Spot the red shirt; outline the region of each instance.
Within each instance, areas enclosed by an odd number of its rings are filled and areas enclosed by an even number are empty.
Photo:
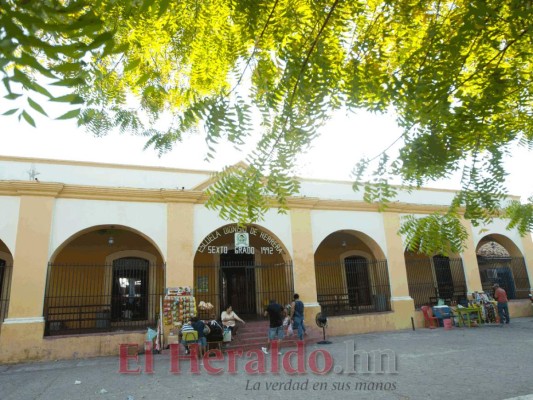
[[[495,290],[494,298],[500,303],[507,303],[508,301],[508,299],[505,290],[502,288],[500,287]]]

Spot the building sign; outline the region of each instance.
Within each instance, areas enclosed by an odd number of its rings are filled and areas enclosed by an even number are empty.
[[[249,247],[249,234],[246,232],[236,232],[235,235],[235,249],[242,247]]]
[[[233,224],[212,232],[203,240],[198,249],[198,253],[219,254],[228,254],[229,248],[226,244],[219,246],[211,245],[215,240],[223,236],[234,235],[235,250],[235,254],[255,254],[257,252],[264,255],[283,254],[283,249],[276,239],[267,233],[260,230],[252,226],[243,228]],[[250,247],[250,237],[255,237],[264,242],[258,248]]]

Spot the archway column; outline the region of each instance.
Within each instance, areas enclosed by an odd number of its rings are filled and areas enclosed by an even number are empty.
[[[468,295],[476,291],[480,292],[483,290],[482,287],[476,252],[476,246],[473,240],[473,234],[471,222],[461,217],[461,222],[467,232],[468,236],[465,246],[465,250],[462,254],[463,264]]]
[[[533,239],[530,233],[528,233],[522,237],[522,242],[524,250],[524,258],[526,265],[527,272],[530,284],[530,286],[533,285]],[[533,288],[530,288],[530,292],[531,290]]]
[[[194,252],[193,245],[194,223],[194,204],[185,202],[169,202],[167,205],[167,251],[166,274],[166,287],[187,286],[194,287]]]
[[[26,349],[32,355],[40,350],[35,348],[42,339],[44,332],[43,306],[46,282],[53,211],[56,197],[63,185],[28,182],[19,184],[17,190],[21,195],[15,249],[14,253],[9,305],[7,317],[3,323],[0,338],[0,349],[8,350],[13,348]],[[33,190],[26,195],[25,191],[26,185],[31,186]],[[40,191],[34,191],[38,184]],[[0,350],[0,361],[2,356]]]
[[[291,208],[290,212],[293,253],[293,268],[295,292],[298,293],[305,306],[305,318],[307,322],[307,327],[316,328],[314,323],[315,315],[320,311],[320,307],[317,301],[317,294],[315,270],[311,213],[310,209],[304,208]]]
[[[407,274],[404,251],[404,245],[401,237],[398,232],[400,228],[400,214],[392,212],[383,212],[383,221],[387,250],[387,261],[391,291],[391,307],[395,315],[394,320],[396,328],[401,329],[406,329],[411,327],[411,318],[414,314],[414,301],[410,296],[409,292]]]

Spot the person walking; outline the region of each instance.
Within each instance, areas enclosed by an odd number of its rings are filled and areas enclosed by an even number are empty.
[[[296,293],[293,297],[293,301],[291,305],[291,309],[290,322],[288,323],[292,323],[293,330],[296,330],[298,335],[299,340],[303,340],[303,336],[306,331],[304,324],[304,306],[303,302],[299,299],[299,295]]]
[[[269,354],[270,347],[271,345],[271,341],[278,340],[282,340],[284,336],[283,319],[283,314],[284,310],[282,306],[272,299],[270,303],[264,313],[264,317],[269,317],[270,321],[267,347],[262,347],[261,349],[264,354]],[[278,354],[282,354],[279,351]]]
[[[497,301],[497,305],[500,322],[503,326],[504,320],[507,325],[510,323],[510,318],[508,306],[508,300],[507,296],[506,291],[502,288],[497,283],[493,286],[495,290],[494,295],[495,300]]]

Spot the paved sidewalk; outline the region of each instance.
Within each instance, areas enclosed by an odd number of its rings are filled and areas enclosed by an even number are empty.
[[[248,374],[244,367],[257,368],[256,356],[244,356],[237,360],[235,375],[228,372],[229,356],[221,361],[210,360],[209,366],[223,368],[222,374],[210,375],[202,365],[199,374],[190,373],[190,361],[180,361],[181,374],[170,373],[170,354],[154,355],[154,373],[133,375],[120,374],[118,357],[0,366],[0,400],[55,400],[116,399],[125,400],[232,399],[260,399],[285,397],[292,399],[393,399],[397,400],[426,399],[439,399],[498,400],[516,398],[523,400],[533,400],[533,318],[513,319],[508,326],[485,326],[478,328],[455,328],[449,331],[425,329],[330,338],[333,344],[308,346],[305,350],[305,374],[289,374],[284,371],[283,362],[279,362],[281,373],[271,373],[271,360],[266,361],[266,374]],[[332,360],[331,372],[324,375],[314,373],[312,369],[325,369],[324,358],[316,350],[329,353]],[[382,362],[373,362],[371,356],[368,369],[360,361],[366,359],[365,354],[378,354]],[[316,356],[317,366],[308,361]],[[144,359],[140,356],[139,364],[144,369]],[[294,355],[292,365],[296,367],[298,361]],[[130,362],[130,369],[138,365]],[[356,373],[345,373],[355,368]]]

